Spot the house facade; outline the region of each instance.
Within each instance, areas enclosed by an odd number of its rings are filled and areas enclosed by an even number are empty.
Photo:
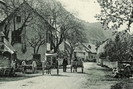
[[[47,48],[46,39],[47,38],[46,33],[49,29],[53,29],[51,25],[37,12],[26,2],[23,2],[20,6],[13,11],[9,16],[0,23],[0,27],[6,36],[6,38],[13,46],[16,51],[17,57],[18,59],[23,60],[29,60],[34,58],[33,54],[39,54],[38,57],[39,60],[44,60]]]
[[[96,46],[94,44],[88,43],[82,43],[83,46],[87,53],[86,58],[85,62],[86,61],[89,61],[92,62],[90,61],[95,62],[97,58],[96,50]]]
[[[105,47],[107,44],[109,40],[106,40],[98,47],[97,52],[97,64],[103,65],[103,60],[107,59],[104,57],[101,58],[102,55],[105,51]]]
[[[97,57],[96,50],[96,46],[90,43],[82,43],[77,47],[76,48],[74,52],[76,56],[81,58],[85,60],[83,61],[95,61]]]

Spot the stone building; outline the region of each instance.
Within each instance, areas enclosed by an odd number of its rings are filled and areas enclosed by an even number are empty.
[[[41,60],[45,59],[45,54],[47,49],[46,40],[46,33],[49,29],[53,29],[53,28],[43,16],[42,16],[35,10],[26,2],[23,2],[20,6],[15,9],[11,14],[0,23],[0,27],[2,31],[3,31],[5,35],[7,40],[12,44],[16,51],[17,57],[18,59],[25,60],[29,60],[35,58],[37,58]]]

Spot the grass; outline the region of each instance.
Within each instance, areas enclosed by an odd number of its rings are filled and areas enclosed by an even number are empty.
[[[122,78],[124,79],[119,80],[119,82],[114,85],[111,86],[111,89],[133,89],[133,80],[132,79],[124,78],[126,79]]]
[[[118,83],[116,84],[111,86],[111,89],[123,89],[123,83]]]

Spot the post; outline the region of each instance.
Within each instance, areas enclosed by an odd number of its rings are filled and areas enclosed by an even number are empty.
[[[59,75],[59,65],[57,65],[57,75]]]
[[[58,57],[56,57],[56,61],[57,69],[57,75],[59,75],[59,61]]]
[[[44,61],[42,61],[42,75],[44,75]]]

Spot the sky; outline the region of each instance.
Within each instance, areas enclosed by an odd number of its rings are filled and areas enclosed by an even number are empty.
[[[74,15],[80,19],[84,20],[91,23],[94,22],[98,22],[94,16],[97,16],[95,15],[100,13],[100,7],[96,0],[58,0],[56,1],[60,1],[65,8],[69,11],[73,13],[74,13]]]
[[[98,0],[58,0],[56,1],[60,1],[65,8],[69,11],[76,14],[73,14],[80,19],[91,23],[98,22],[100,22],[93,16],[96,16],[96,14],[100,14],[100,10],[101,10],[99,5],[97,1]],[[121,26],[118,30],[118,31],[125,30],[126,27],[127,29],[127,25],[125,25]],[[133,33],[133,23],[130,30],[130,33]]]

